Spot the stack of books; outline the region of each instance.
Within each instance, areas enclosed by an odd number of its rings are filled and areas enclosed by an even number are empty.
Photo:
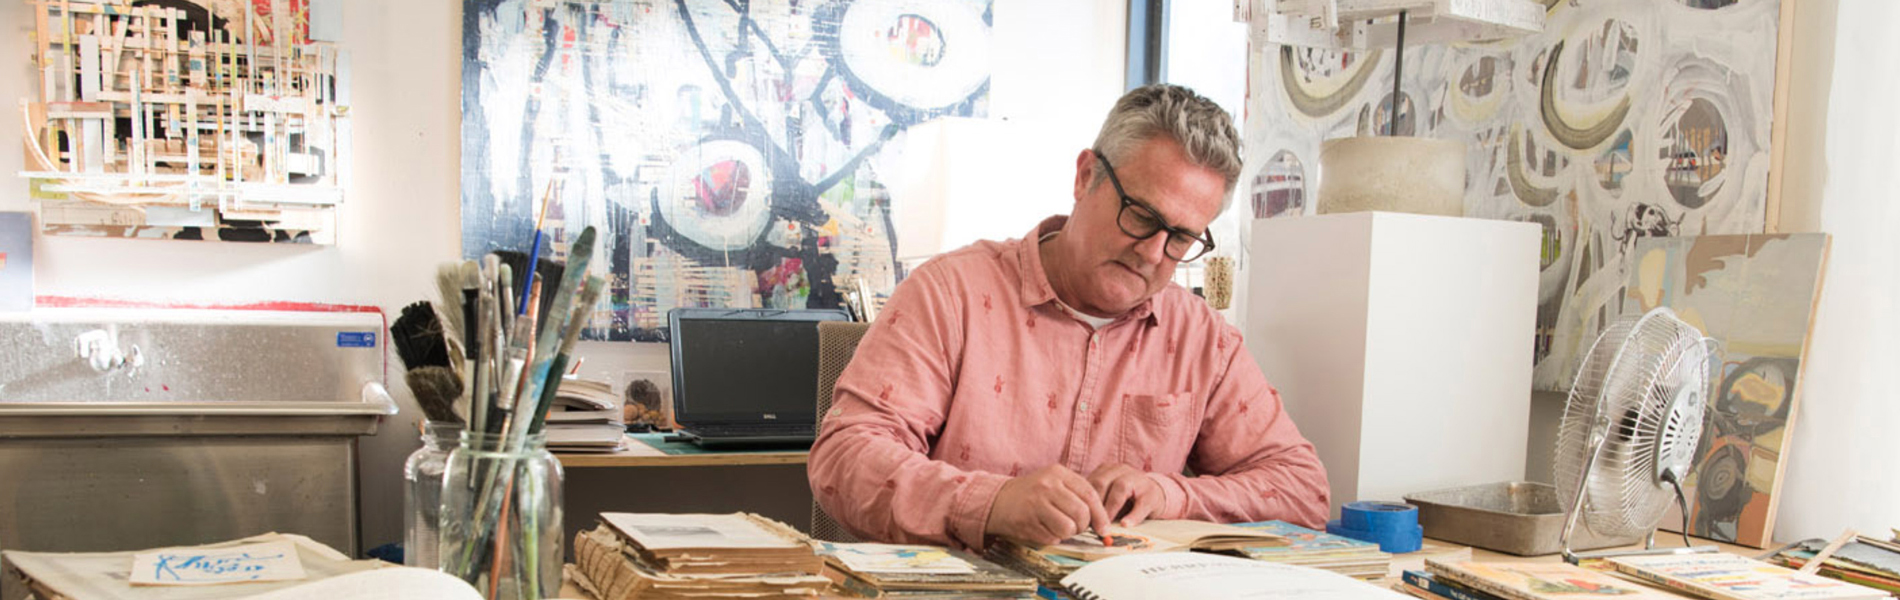
[[[1062,589],[1061,581],[1078,569],[1090,563],[1086,560],[1044,551],[1005,540],[992,543],[985,551],[987,558],[1001,565],[1032,577],[1042,586],[1051,589]]]
[[[1862,536],[1844,545],[1823,561],[1817,572],[1821,575],[1894,593],[1900,593],[1900,543],[1879,540]],[[1773,558],[1773,562],[1782,566],[1799,569],[1805,566],[1828,544],[1825,540],[1807,540],[1778,552]]]
[[[1885,591],[1803,573],[1746,557],[1724,553],[1645,556],[1622,556],[1609,558],[1606,562],[1618,572],[1654,584],[1704,598],[1719,600],[1882,600],[1890,597]]]
[[[576,536],[570,578],[599,600],[651,600],[815,596],[829,587],[831,580],[823,576],[825,560],[816,554],[808,537],[782,523],[750,513],[698,514],[601,513],[601,525]]]
[[[817,552],[827,560],[827,575],[845,593],[868,598],[904,598],[918,600],[940,600],[973,598],[1030,600],[1036,598],[1037,580],[961,551],[932,546],[817,542]]]
[[[611,452],[626,448],[625,427],[621,404],[608,383],[582,379],[563,379],[557,389],[554,403],[547,415],[547,446],[550,451],[567,453],[580,452]]]
[[[1378,544],[1321,532],[1280,521],[1236,524],[1236,526],[1270,533],[1282,538],[1286,544],[1245,547],[1238,550],[1239,555],[1263,561],[1304,566],[1330,571],[1355,578],[1370,581],[1381,579],[1387,575],[1392,556],[1379,550]]]
[[[1427,559],[1424,571],[1408,570],[1403,573],[1403,581],[1396,585],[1397,589],[1428,600],[1552,600],[1614,597],[1620,600],[1685,600],[1681,596],[1622,579],[1610,573],[1585,568],[1562,562],[1493,563],[1489,562],[1444,562]]]
[[[1722,553],[1674,555],[1620,556],[1605,559],[1594,569],[1562,563],[1495,563],[1426,561],[1427,572],[1406,571],[1398,588],[1421,598],[1453,600],[1554,600],[1613,597],[1623,600],[1683,600],[1680,594],[1713,600],[1878,600],[1890,597],[1883,591],[1800,573],[1746,557]],[[1657,587],[1648,587],[1616,576],[1625,576]]]

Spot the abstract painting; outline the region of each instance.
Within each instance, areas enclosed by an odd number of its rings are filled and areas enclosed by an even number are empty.
[[[1694,470],[1686,482],[1689,533],[1704,538],[1758,547],[1770,544],[1788,442],[1800,398],[1800,381],[1808,334],[1821,289],[1830,237],[1814,234],[1651,237],[1636,241],[1631,252],[1627,285],[1621,295],[1624,310],[1633,315],[1660,306],[1670,308],[1719,344],[1720,369],[1711,372],[1712,388]],[[1661,525],[1675,530],[1683,521],[1673,507]]]
[[[340,10],[337,0],[34,0],[34,56],[40,95],[25,102],[25,171],[30,197],[40,202],[41,228],[56,235],[329,244],[335,242],[335,209],[348,185],[347,154],[350,143],[348,65],[331,32],[312,25]]]
[[[529,251],[537,219],[556,251],[587,225],[608,235],[600,264],[613,288],[584,335],[590,339],[665,341],[666,311],[676,307],[832,308],[860,281],[883,294],[897,283],[891,195],[884,182],[898,179],[909,127],[941,116],[986,116],[991,72],[989,0],[867,0],[799,1],[633,0],[613,3],[509,0],[466,0],[463,25],[462,166],[463,255],[473,257],[495,250]]]
[[[1536,336],[1534,388],[1568,390],[1583,348],[1620,312],[1616,294],[1623,282],[1623,258],[1637,239],[1648,236],[1760,232],[1764,229],[1780,1],[1548,0],[1545,31],[1521,39],[1407,47],[1394,116],[1393,50],[1338,51],[1257,43],[1252,47],[1247,145],[1249,164],[1242,180],[1255,182],[1256,217],[1276,215],[1274,195],[1260,193],[1290,164],[1303,166],[1304,182],[1319,182],[1318,154],[1323,140],[1385,132],[1464,141],[1467,167],[1465,215],[1537,223],[1544,229]]]

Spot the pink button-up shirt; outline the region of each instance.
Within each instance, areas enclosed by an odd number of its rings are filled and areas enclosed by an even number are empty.
[[[1325,470],[1244,347],[1239,333],[1200,299],[1174,284],[1097,331],[1060,306],[1032,241],[1062,225],[1063,216],[1046,220],[1024,240],[981,242],[926,262],[898,287],[836,384],[834,402],[809,457],[809,478],[815,497],[832,517],[865,538],[896,542],[981,546],[992,503],[1004,481],[1056,463],[1085,476],[1103,464],[1122,463],[1142,470],[1161,484],[1166,504],[1152,518],[1239,522],[1277,519],[1322,528],[1329,504]]]

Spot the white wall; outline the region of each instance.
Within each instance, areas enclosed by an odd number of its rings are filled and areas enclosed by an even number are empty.
[[[1802,0],[1797,16],[1797,35],[1819,34],[1796,46],[1794,83],[1810,100],[1791,100],[1791,131],[1790,160],[1783,192],[1783,231],[1826,231],[1834,236],[1822,297],[1812,330],[1801,393],[1803,397],[1788,449],[1789,459],[1774,539],[1781,540],[1834,536],[1847,527],[1881,538],[1900,523],[1900,466],[1893,443],[1900,420],[1900,401],[1891,377],[1900,363],[1900,242],[1893,237],[1900,232],[1900,118],[1893,113],[1893,100],[1900,91],[1900,36],[1893,36],[1891,24],[1900,21],[1900,4],[1884,0],[1839,0],[1837,16],[1834,1]]]
[[[242,246],[220,243],[42,237],[36,239],[37,294],[205,304],[277,300],[375,305],[392,315],[408,302],[432,296],[435,264],[459,258],[459,166],[460,3],[453,0],[404,1],[344,0],[343,44],[352,54],[354,149],[351,159],[355,178],[339,215],[338,243],[332,247]],[[1125,6],[1120,0],[997,0],[995,11],[995,71],[992,81],[991,116],[1034,122],[1039,129],[1068,140],[1077,151],[1091,143],[1100,119],[1122,91]],[[400,539],[400,462],[415,446],[416,410],[408,409],[363,443],[363,540],[366,548]],[[29,38],[32,22],[28,3],[0,0],[0,39],[11,40],[0,44],[0,96],[12,117],[0,119],[0,163],[9,172],[23,163],[15,101],[33,93]],[[665,368],[665,346],[583,343],[584,373],[619,381],[627,370]],[[0,176],[0,211],[32,210],[23,180]],[[1072,200],[1062,197],[1049,204],[1064,213]],[[399,381],[392,384],[406,406],[411,402]],[[1072,170],[1047,175],[1072,180]],[[1060,161],[1072,165],[1073,152]]]

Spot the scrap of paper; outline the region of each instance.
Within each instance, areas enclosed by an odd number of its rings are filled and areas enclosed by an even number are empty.
[[[286,541],[278,541],[218,549],[184,548],[158,550],[134,555],[131,579],[132,585],[207,585],[231,583],[295,580],[306,578],[293,543]]]

